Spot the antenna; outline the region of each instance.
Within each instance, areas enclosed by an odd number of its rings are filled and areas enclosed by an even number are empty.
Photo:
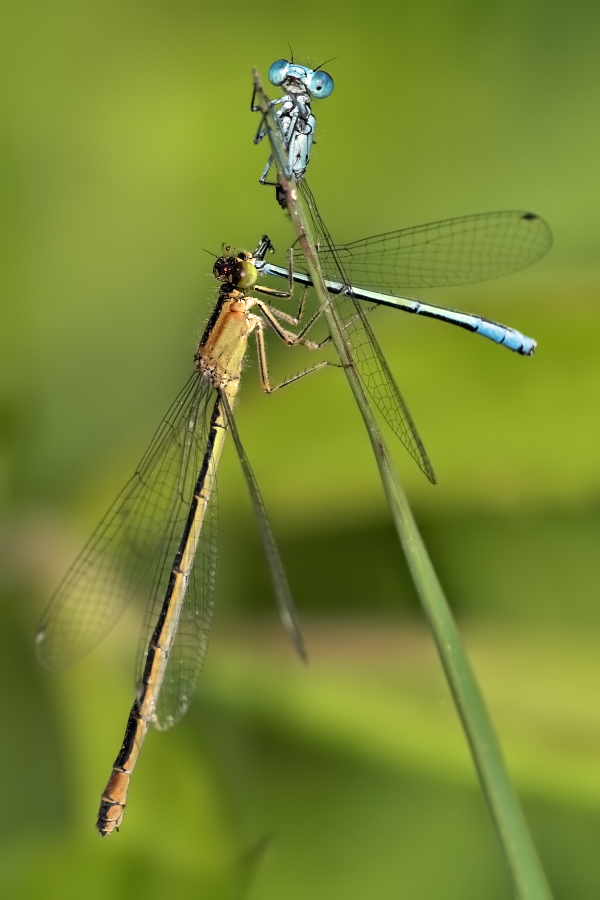
[[[322,63],[318,66],[312,71],[317,71],[321,69],[322,67],[323,66],[334,60],[338,58],[339,57],[335,57],[329,59]]]

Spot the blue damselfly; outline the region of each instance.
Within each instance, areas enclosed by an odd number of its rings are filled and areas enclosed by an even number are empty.
[[[318,67],[315,69],[282,59],[273,63],[269,69],[268,76],[272,84],[282,88],[284,96],[271,101],[280,129],[286,153],[285,167],[288,176],[300,180],[303,176],[309,161],[316,125],[316,120],[312,112],[311,103],[312,98],[324,99],[332,93],[334,86],[332,78]],[[267,125],[261,123],[254,139],[255,144],[259,144],[268,133]],[[260,178],[260,183],[269,184],[266,179],[274,160],[271,154]],[[255,104],[256,86],[251,103],[251,110],[255,112],[260,110]]]
[[[542,218],[533,212],[509,210],[457,217],[377,235],[346,244],[335,244],[305,178],[295,179],[309,211],[316,239],[319,262],[347,344],[364,385],[377,407],[429,480],[435,483],[435,475],[411,416],[367,318],[372,309],[384,305],[447,322],[477,333],[522,355],[529,356],[534,352],[537,342],[514,329],[475,315],[422,302],[402,295],[398,289],[464,285],[512,273],[533,263],[549,250],[553,239],[550,228]],[[273,158],[289,179],[285,156],[281,151],[279,122],[270,112],[270,104],[255,74],[254,97],[262,101],[257,107],[263,115],[262,128],[270,139]],[[305,265],[299,264],[293,280],[308,286],[312,284]],[[262,270],[281,278],[285,270],[265,263]],[[285,194],[277,184],[277,199],[285,207]]]

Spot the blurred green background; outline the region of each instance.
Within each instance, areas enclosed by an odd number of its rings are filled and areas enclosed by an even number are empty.
[[[31,646],[35,623],[58,579],[135,464],[167,406],[189,374],[193,351],[216,294],[209,255],[224,242],[252,248],[265,230],[283,252],[292,234],[270,191],[257,185],[268,148],[251,144],[258,120],[249,111],[252,69],[289,55],[314,66],[324,60],[337,85],[330,99],[315,104],[319,132],[308,178],[330,228],[339,241],[443,217],[500,208],[531,208],[548,219],[556,235],[553,252],[533,269],[497,282],[419,296],[501,320],[538,339],[538,355],[525,360],[455,328],[382,310],[372,320],[435,466],[440,485],[432,489],[399,445],[393,448],[423,531],[465,636],[557,899],[600,897],[600,659],[600,507],[598,174],[600,75],[598,3],[562,0],[303,3],[298,7],[121,0],[8,0],[2,11],[1,218],[2,296],[0,427],[1,545],[0,704],[4,813],[0,818],[0,893],[9,898],[247,898],[257,900],[430,898],[508,900],[514,896],[465,745],[392,530],[364,431],[342,374],[330,368],[269,399],[260,392],[254,364],[247,366],[237,422],[258,477],[306,629],[312,663],[307,671],[296,661],[278,625],[240,467],[228,446],[220,471],[221,551],[214,635],[196,702],[177,730],[150,735],[135,774],[123,832],[103,843],[92,830],[99,796],[118,748],[130,703],[138,619],[133,611],[86,662],[56,675],[38,669]],[[283,376],[304,366],[304,356],[271,343],[272,372]]]

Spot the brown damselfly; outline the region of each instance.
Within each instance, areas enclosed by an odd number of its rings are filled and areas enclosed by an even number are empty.
[[[96,827],[104,837],[121,827],[130,779],[149,725],[164,730],[174,725],[186,712],[204,662],[211,626],[216,582],[216,471],[227,430],[231,431],[248,484],[282,620],[301,658],[307,658],[291,593],[258,487],[240,439],[232,411],[239,387],[241,370],[250,334],[255,334],[261,384],[269,394],[328,364],[325,360],[273,387],[268,376],[264,337],[266,325],[286,344],[318,349],[321,345],[304,338],[316,315],[296,334],[280,324],[300,324],[304,294],[296,318],[249,294],[252,290],[278,298],[288,298],[292,295],[291,256],[289,290],[284,292],[257,285],[257,265],[273,247],[265,235],[255,252],[219,256],[212,271],[221,283],[218,300],[195,354],[195,371],[170,408],[135,473],[103,519],[54,594],[36,634],[39,660],[49,668],[63,667],[83,657],[107,634],[135,595],[147,598],[147,614],[139,652],[137,693],[127,722],[124,740],[101,800]]]

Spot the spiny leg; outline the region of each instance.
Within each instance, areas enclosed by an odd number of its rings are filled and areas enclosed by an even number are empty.
[[[372,312],[378,308],[375,304],[367,309],[363,309],[353,317],[346,323],[344,325],[344,329],[346,329],[355,322],[370,314]],[[323,312],[323,308],[319,307],[315,313],[304,327],[298,334],[298,338],[303,338],[303,337],[320,317]],[[329,334],[320,342],[316,343],[316,348],[321,348],[331,341],[331,335]]]
[[[295,287],[294,276],[294,251],[293,246],[288,249],[288,265],[287,269],[288,291],[284,292],[268,287],[260,285],[255,285],[254,290],[265,295],[289,299],[293,297]],[[276,308],[272,308],[273,313],[283,320],[296,325],[300,323],[303,313],[306,295],[311,285],[303,285],[303,288],[296,316],[291,316],[283,311]],[[262,253],[263,258],[267,248],[273,252],[272,245],[269,240],[267,247]],[[263,236],[262,242],[258,245],[260,251],[267,237]]]
[[[269,156],[267,163],[259,179],[259,183],[264,185],[271,186],[275,186],[275,183],[267,182],[266,178],[273,163],[273,157]]]
[[[271,394],[279,390],[324,367],[332,365],[333,366],[339,367],[338,364],[327,361],[323,361],[292,376],[275,386],[265,390],[266,393]]]
[[[311,329],[314,324],[323,314],[323,308],[320,306],[306,324],[297,335],[298,342],[303,343],[304,335]],[[353,316],[344,326],[345,329],[363,317],[368,315],[375,310],[378,309],[377,305],[372,305]],[[327,335],[321,342],[310,342],[310,349],[320,349],[331,341],[331,335]],[[303,296],[301,302],[303,305],[306,291],[310,288],[305,285]],[[271,308],[271,312],[278,314],[281,311]],[[292,322],[294,325],[298,322]]]
[[[285,380],[276,386],[272,386],[269,378],[268,371],[264,338],[264,323],[257,317],[255,328],[260,381],[264,392],[270,394],[308,375],[317,370],[329,365],[337,365],[326,360],[319,363]],[[310,349],[316,349],[311,346]]]
[[[274,316],[290,324],[296,325],[300,324],[304,309],[306,295],[310,286],[304,284],[298,308],[297,315],[293,316],[276,307],[268,307]],[[311,319],[311,325],[315,318],[314,315]]]
[[[290,324],[296,325],[300,323],[305,303],[306,295],[310,286],[304,285],[297,316],[293,317],[276,307],[268,306],[257,300],[257,304],[261,308],[269,324],[282,340],[289,345],[300,343],[312,349],[319,349],[331,340],[330,335],[320,342],[305,341],[304,337],[324,312],[320,306],[297,335],[280,327],[274,319],[280,319]],[[264,292],[263,288],[257,289]]]
[[[266,122],[266,116],[263,112],[256,135],[254,139],[254,143],[257,144],[261,142],[268,132],[268,128]],[[257,84],[255,83],[253,88],[253,92],[251,102],[251,112],[261,112],[261,107],[255,104],[256,95],[258,91]],[[273,107],[282,101],[281,97],[270,102],[270,106]]]
[[[318,350],[321,344],[307,340],[302,335],[298,335],[282,327],[272,309],[265,303],[255,298],[254,303],[261,311],[266,322],[282,341],[289,346],[298,345],[302,345],[312,350]]]

